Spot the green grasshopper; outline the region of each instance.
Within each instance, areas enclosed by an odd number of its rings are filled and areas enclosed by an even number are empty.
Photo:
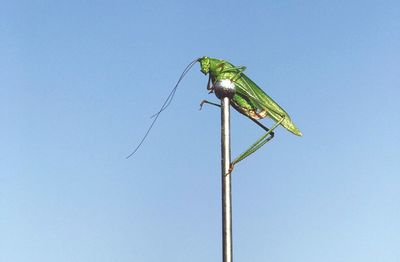
[[[235,84],[235,92],[230,102],[233,108],[250,119],[267,132],[235,159],[231,163],[230,173],[236,164],[255,152],[274,137],[274,131],[280,124],[289,131],[298,136],[302,136],[301,132],[294,124],[287,113],[270,97],[248,77],[243,73],[247,67],[241,66],[237,67],[226,61],[204,56],[193,61],[186,67],[177,83],[158,112],[154,116],[153,121],[146,133],[137,147],[127,158],[133,155],[139,148],[149,133],[160,114],[163,111],[169,106],[174,96],[180,82],[186,74],[193,66],[196,62],[200,63],[202,73],[209,74],[207,88],[212,94],[214,91],[214,84],[218,81],[225,80],[229,80]],[[269,129],[257,120],[268,117],[275,121],[275,124]],[[202,107],[204,103],[219,106],[221,105],[203,100],[200,105]]]
[[[280,124],[289,131],[298,136],[302,136],[300,130],[296,127],[287,113],[270,97],[248,77],[243,73],[247,67],[241,66],[237,67],[226,61],[204,56],[197,60],[201,66],[201,72],[206,75],[209,74],[209,79],[207,87],[211,94],[214,90],[214,84],[218,81],[228,79],[235,84],[235,93],[230,102],[233,108],[250,119],[267,132],[245,151],[232,161],[231,168],[236,164],[255,152],[274,137],[274,131]],[[277,122],[269,129],[262,124],[257,120],[268,117]],[[205,103],[220,106],[217,104],[203,100],[201,106]]]

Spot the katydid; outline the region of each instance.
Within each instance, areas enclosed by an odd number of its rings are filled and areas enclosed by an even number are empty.
[[[209,76],[207,88],[211,94],[215,91],[214,84],[218,81],[231,81],[235,87],[235,92],[230,102],[233,108],[250,119],[267,132],[240,155],[231,162],[231,171],[233,166],[255,152],[274,137],[274,130],[280,125],[292,133],[298,136],[303,135],[300,131],[294,124],[288,114],[270,97],[248,77],[243,73],[247,67],[241,66],[238,67],[226,61],[204,56],[193,61],[186,67],[177,83],[167,98],[159,111],[153,115],[154,119],[146,133],[137,147],[128,157],[134,154],[142,144],[149,133],[161,112],[165,110],[171,102],[178,86],[180,82],[186,74],[193,66],[196,62],[200,63],[202,73]],[[267,128],[257,120],[268,117],[276,122],[271,128]],[[214,103],[203,100],[200,105],[201,106],[206,103],[219,106],[219,104]]]

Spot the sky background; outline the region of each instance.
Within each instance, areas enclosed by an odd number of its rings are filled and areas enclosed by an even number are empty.
[[[327,262],[349,261],[377,262],[398,262],[400,257],[400,102],[400,1],[210,1],[1,1],[0,22],[0,262],[86,262],[221,261],[220,152],[220,114],[218,108],[208,107],[198,111],[201,99],[217,100],[213,94],[207,95],[207,79],[196,65],[183,80],[171,105],[162,115],[142,148],[129,160],[124,159],[135,147],[151,123],[150,117],[158,110],[187,64],[194,59],[204,55],[228,60],[234,64],[247,66],[246,73],[285,109],[305,136],[298,138],[280,127],[271,142],[236,167],[232,176],[233,196],[234,261]],[[236,156],[263,134],[262,130],[240,114],[232,111],[232,156]]]

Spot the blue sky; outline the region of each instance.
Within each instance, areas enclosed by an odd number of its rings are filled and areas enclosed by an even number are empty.
[[[0,10],[0,227],[0,261],[60,262],[117,261],[221,261],[219,110],[210,106],[198,111],[201,99],[218,100],[205,89],[207,80],[196,65],[182,83],[172,104],[161,116],[156,126],[139,152],[129,160],[125,159],[141,138],[151,121],[150,116],[157,111],[187,64],[195,58],[205,55],[228,60],[237,65],[247,65],[246,73],[286,110],[305,136],[297,138],[282,128],[278,129],[274,140],[237,166],[232,178],[233,188],[234,261],[332,261],[395,262],[400,256],[400,177],[400,116],[400,2],[384,1],[58,1],[3,1]],[[262,135],[262,130],[237,113],[232,112],[233,157]]]

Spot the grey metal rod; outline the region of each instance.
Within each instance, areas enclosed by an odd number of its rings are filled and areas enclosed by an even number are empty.
[[[231,196],[231,176],[229,172],[231,160],[230,127],[230,101],[229,97],[222,97],[221,100],[221,147],[222,183],[222,232],[223,262],[232,262],[233,251],[232,244],[232,205]]]

